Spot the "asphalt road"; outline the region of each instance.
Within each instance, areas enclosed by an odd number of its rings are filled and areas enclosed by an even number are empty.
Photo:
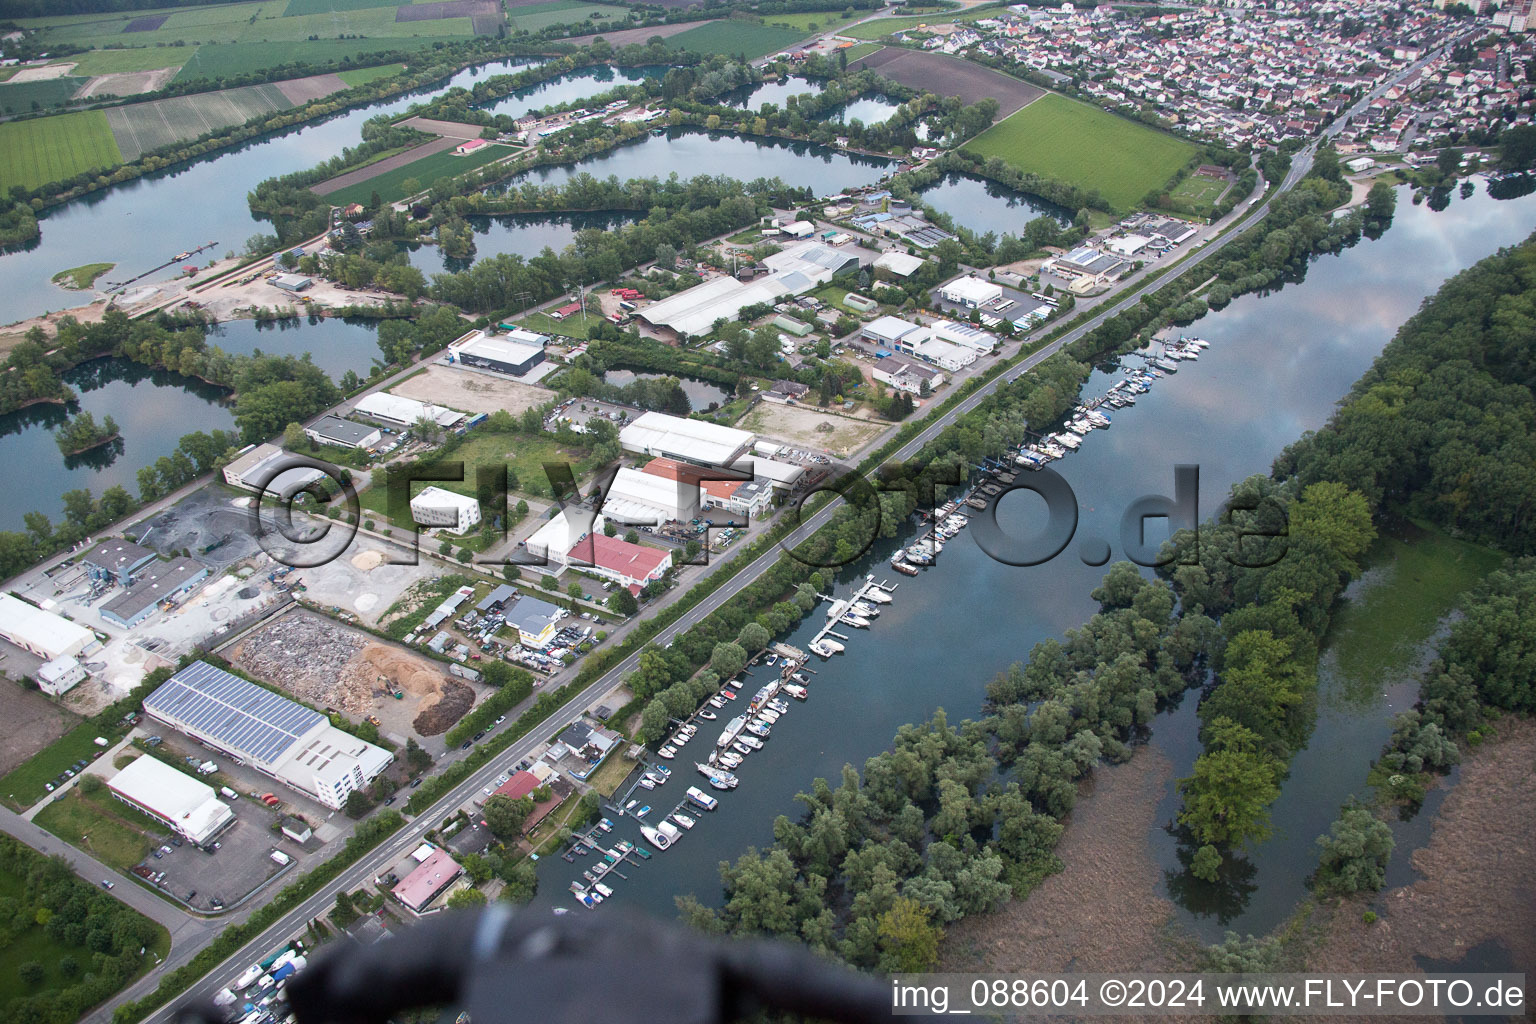
[[[176,1006],[192,999],[208,999],[232,977],[331,908],[339,890],[354,891],[383,872],[417,844],[431,823],[442,820],[495,778],[506,767],[529,755],[543,742],[544,730],[537,730],[512,744],[506,751],[415,818],[407,828],[236,951],[177,1000],[148,1017],[149,1024],[169,1024]],[[1272,197],[1244,211],[1234,212],[1228,228],[1161,276],[1095,313],[1089,321],[1034,353],[933,420],[891,457],[897,461],[910,457],[963,414],[975,408],[1002,380],[1014,380],[1148,295],[1191,272],[1268,214],[1274,199],[1295,187],[1311,168],[1316,147],[1315,142],[1294,155],[1290,169]],[[664,644],[702,620],[768,569],[781,553],[776,546],[761,555],[720,588],[659,633],[655,641]],[[556,723],[571,719],[637,667],[639,653],[631,655],[586,688],[551,717]],[[841,503],[837,499],[808,518],[783,542],[791,549],[828,522]],[[119,995],[114,1004],[146,994],[159,982],[159,971]],[[170,969],[189,961],[196,951],[189,943],[178,943],[166,963]],[[108,1021],[110,1005],[86,1017],[88,1021]],[[1352,114],[1387,89],[1388,82],[1361,100]],[[1427,57],[1404,75],[1431,59]]]

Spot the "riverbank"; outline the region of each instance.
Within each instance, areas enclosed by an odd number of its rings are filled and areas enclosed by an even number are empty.
[[[1023,965],[1040,972],[1190,971],[1198,946],[1184,932],[1173,930],[1175,905],[1159,894],[1161,873],[1145,837],[1161,824],[1156,819],[1159,798],[1172,779],[1172,763],[1158,748],[1141,747],[1128,763],[1099,766],[1080,788],[1078,802],[1066,821],[1066,830],[1055,851],[1065,868],[1041,882],[1025,899],[1009,899],[994,913],[963,919],[949,928],[937,970],[948,972],[1011,972]]]
[[[1536,838],[1530,826],[1536,815],[1536,720],[1505,717],[1493,735],[1467,755],[1455,786],[1448,792],[1433,823],[1429,843],[1412,854],[1411,863],[1421,879],[1370,899],[1351,899],[1315,909],[1308,924],[1315,943],[1305,954],[1305,970],[1420,974],[1432,960],[1430,969],[1501,970],[1490,963],[1507,959],[1510,971],[1531,971],[1536,958]],[[1379,918],[1367,925],[1362,916],[1370,908]]]

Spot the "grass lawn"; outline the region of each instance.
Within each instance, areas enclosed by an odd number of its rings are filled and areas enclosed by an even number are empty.
[[[394,63],[369,68],[355,69],[339,72],[337,76],[350,87],[362,85],[380,78],[389,77],[398,74],[404,70],[404,64]]]
[[[451,461],[462,461],[466,467],[464,481],[435,481],[431,485],[473,497],[476,493],[475,467],[505,465],[516,475],[518,483],[510,489],[514,495],[549,497],[551,490],[544,468],[545,463],[571,463],[577,481],[580,485],[593,466],[591,455],[586,449],[562,447],[550,434],[533,437],[480,427],[466,436],[466,440],[450,456]],[[389,515],[387,487],[370,487],[360,494],[360,502],[363,509],[392,520],[398,526],[408,528],[411,521],[409,509],[402,509],[402,516],[394,517]],[[466,545],[458,538],[444,537],[452,542],[455,549]],[[423,482],[413,493],[427,487]],[[514,496],[508,503],[516,505]]]
[[[438,181],[459,176],[496,159],[511,155],[515,150],[499,144],[493,144],[466,156],[456,155],[451,149],[431,155],[331,194],[327,198],[333,205],[344,206],[353,202],[366,204],[370,201],[372,193],[377,192],[386,203],[402,199],[409,195],[401,185],[408,179],[416,179],[422,190],[429,189]]]
[[[82,849],[116,870],[126,873],[148,856],[152,848],[150,840],[143,832],[143,823],[149,820],[108,795],[105,790],[92,797],[84,797],[77,788],[43,809],[34,818],[36,824],[76,847]]]
[[[92,263],[60,272],[54,275],[52,279],[53,283],[82,290],[90,288],[96,279],[113,268],[116,263]]]
[[[1367,573],[1357,585],[1359,596],[1347,600],[1333,622],[1325,643],[1326,650],[1334,655],[1345,699],[1374,699],[1387,679],[1400,674],[1411,665],[1420,647],[1430,639],[1439,621],[1454,607],[1460,595],[1503,561],[1503,555],[1492,549],[1454,539],[1437,530],[1408,527],[1407,536],[1381,536],[1366,557]]]
[[[1134,209],[1149,191],[1162,186],[1197,152],[1192,145],[1174,137],[1058,95],[1047,94],[996,125],[966,145],[965,150],[983,157],[999,157],[1020,170],[1099,192],[1118,211]]]
[[[925,26],[966,22],[996,15],[997,8],[955,14],[940,12],[922,16],[885,18],[877,19],[847,28],[839,34],[852,38],[876,40],[895,33]]]
[[[71,62],[77,64],[72,74],[79,76],[91,76],[118,73],[139,72],[181,66],[192,52],[185,48],[153,47],[137,47],[94,50],[70,56],[53,63]]]
[[[622,754],[616,753],[604,761],[597,770],[587,781],[590,786],[605,797],[611,797],[621,783],[636,768],[636,763],[623,757]]]
[[[1197,175],[1189,175],[1174,189],[1170,192],[1170,199],[1177,209],[1194,216],[1209,217],[1215,203],[1227,188],[1227,182],[1218,179]]]
[[[805,38],[809,33],[800,30],[781,28],[748,22],[726,20],[708,23],[666,39],[669,48],[708,54],[743,55],[749,59],[765,56],[790,46]]]
[[[19,811],[31,806],[48,795],[45,785],[81,760],[91,760],[100,749],[93,742],[97,736],[105,735],[111,740],[116,733],[104,733],[100,727],[84,722],[74,728],[0,779],[0,799],[14,809]]]
[[[543,313],[535,313],[515,320],[516,324],[539,333],[562,336],[579,340],[587,340],[591,327],[603,319],[596,314],[588,313],[584,321],[580,313],[562,320],[557,320]]]
[[[752,245],[760,241],[763,237],[761,231],[756,229],[749,229],[727,238],[728,243],[739,245]]]

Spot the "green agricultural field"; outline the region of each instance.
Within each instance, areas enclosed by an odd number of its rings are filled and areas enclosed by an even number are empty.
[[[744,55],[751,60],[792,46],[806,37],[808,33],[802,31],[775,27],[748,22],[723,20],[705,24],[668,38],[666,42],[669,48],[707,54]]]
[[[83,77],[65,76],[60,78],[30,82],[0,84],[0,113],[22,113],[65,105],[88,80]]]
[[[0,191],[16,185],[32,188],[47,182],[68,178],[87,170],[112,167],[123,161],[104,114],[98,110],[69,113],[37,119],[0,124]]]
[[[879,43],[865,42],[849,47],[846,51],[848,63],[850,63],[877,52],[885,48]]]
[[[806,12],[789,14],[769,15],[764,18],[766,24],[793,29],[807,34],[834,29],[856,20],[856,16],[845,19],[840,11],[828,11],[826,12]]]
[[[334,39],[344,36],[367,38],[376,41],[386,41],[391,39],[430,36],[468,37],[474,34],[469,17],[421,21],[396,21],[395,8],[373,8],[341,13],[263,19],[249,26],[240,37],[240,42],[307,42],[311,36]]]
[[[921,16],[876,19],[841,30],[839,34],[852,38],[876,40],[898,32],[926,26],[972,21],[997,14],[996,9],[967,12],[960,14],[937,13]]]
[[[424,49],[439,41],[448,42],[460,41],[465,37],[429,36],[359,40],[320,39],[289,42],[247,42],[200,46],[188,60],[176,78],[176,82],[231,76],[258,71],[288,63],[322,65],[328,62],[367,53]],[[323,67],[297,69],[294,73],[299,76],[323,72]],[[417,25],[441,26],[447,22],[421,22]]]
[[[391,202],[405,198],[407,194],[401,184],[412,177],[419,182],[423,190],[429,189],[438,181],[459,176],[491,161],[511,154],[514,150],[505,146],[494,144],[466,156],[456,155],[451,149],[428,156],[326,196],[332,205],[343,206],[354,202],[366,204],[370,202],[372,193],[377,192],[384,201]]]
[[[166,146],[194,139],[224,127],[243,123],[251,118],[290,108],[292,104],[275,84],[265,84],[124,105],[108,109],[104,113],[124,160],[134,160],[144,153]]]
[[[1228,187],[1228,183],[1222,180],[1198,175],[1189,175],[1174,189],[1169,193],[1170,202],[1177,211],[1199,217],[1208,217],[1212,211],[1214,204]]]
[[[43,42],[69,43],[84,47],[154,47],[238,40],[251,25],[251,17],[277,17],[288,0],[266,0],[258,3],[212,4],[205,7],[30,19],[20,20],[24,28],[37,30]],[[126,31],[135,21],[167,14],[165,22],[158,27],[143,31]]]
[[[398,74],[404,70],[404,64],[394,63],[369,68],[355,69],[340,72],[336,75],[350,87],[355,87],[378,79],[392,76]]]
[[[509,29],[536,32],[553,25],[578,25],[591,20],[595,30],[622,27],[629,19],[630,9],[594,3],[582,3],[577,0],[558,0],[556,2],[515,7],[508,12]],[[594,14],[602,15],[596,19],[590,17]]]
[[[289,17],[337,12],[346,12],[377,7],[387,7],[393,10],[398,4],[399,0],[290,0],[284,12]]]
[[[181,66],[193,52],[184,47],[142,47],[132,48],[95,50],[73,55],[54,63],[75,63],[73,74],[79,76],[87,76],[148,71]]]
[[[1150,190],[1162,187],[1196,153],[1195,147],[1177,138],[1055,94],[1047,94],[991,128],[963,147],[981,157],[997,157],[1023,171],[1097,191],[1119,211],[1134,209]]]

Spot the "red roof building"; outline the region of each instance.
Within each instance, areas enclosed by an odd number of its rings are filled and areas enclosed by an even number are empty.
[[[580,312],[582,307],[580,302],[573,302],[558,308],[549,313],[550,317],[557,320],[561,320],[569,316],[574,315]]]
[[[682,463],[667,457],[659,457],[653,459],[642,468],[641,472],[686,484],[702,486],[710,475],[718,475],[718,471],[710,468],[687,463]]]
[[[477,151],[484,148],[489,145],[488,141],[482,138],[479,138],[466,141],[456,147],[455,152],[458,155],[466,155]]]
[[[445,849],[436,849],[414,870],[402,881],[397,884],[392,891],[399,902],[413,912],[418,913],[447,888],[463,873],[463,869]]]
[[[659,579],[672,564],[672,553],[631,543],[616,537],[608,537],[599,533],[582,538],[569,551],[568,564],[579,565],[625,586],[636,596],[647,582]]]

